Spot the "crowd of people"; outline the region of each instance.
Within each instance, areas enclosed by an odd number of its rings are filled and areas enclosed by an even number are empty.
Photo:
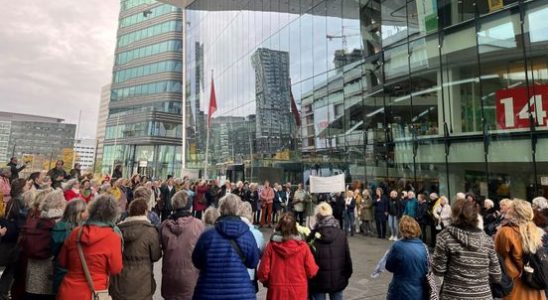
[[[166,299],[255,299],[260,285],[267,287],[267,299],[324,299],[327,295],[340,300],[352,274],[352,264],[347,237],[334,215],[332,206],[325,202],[312,202],[312,196],[299,185],[293,191],[290,185],[270,184],[225,183],[221,186],[215,181],[168,178],[163,182],[136,175],[128,179],[121,177],[103,178],[100,183],[78,171],[65,172],[60,160],[52,170],[32,174],[25,179],[12,176],[10,168],[0,170],[0,189],[2,193],[0,216],[0,266],[5,266],[0,281],[0,299],[92,299],[108,295],[114,299],[152,299],[156,289],[153,266],[162,258],[161,296]],[[265,242],[265,233],[270,231],[269,242]],[[302,226],[307,222],[316,224],[311,227]],[[270,229],[260,231],[260,226]]]
[[[457,193],[452,199],[432,193],[388,189],[384,186],[363,187],[360,183],[354,183],[344,192],[328,194],[312,194],[301,185],[237,182],[175,178],[169,176],[164,182],[138,175],[124,179],[121,166],[117,166],[111,177],[96,180],[76,167],[67,173],[61,160],[51,171],[32,173],[26,180],[13,175],[11,166],[0,170],[0,265],[5,267],[0,280],[0,299],[90,299],[94,296],[108,296],[115,300],[151,300],[155,292],[154,264],[162,259],[161,295],[165,299],[256,299],[260,284],[267,289],[267,299],[342,299],[353,270],[348,238],[357,233],[393,241],[379,264],[380,273],[384,268],[394,274],[388,289],[388,299],[430,299],[432,292],[442,299],[545,299],[545,286],[531,286],[531,279],[524,277],[532,257],[548,248],[548,201],[540,196],[529,202],[517,199],[503,199],[496,204],[487,198],[481,201],[472,194]],[[443,277],[442,287],[427,285],[429,276]]]

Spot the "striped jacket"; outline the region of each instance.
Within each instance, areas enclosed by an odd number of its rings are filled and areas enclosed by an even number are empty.
[[[501,278],[501,271],[497,255],[495,251],[493,240],[480,229],[464,229],[450,225],[438,234],[436,246],[433,256],[433,271],[436,275],[445,277],[440,294],[440,299],[455,300],[473,299],[476,300],[488,300],[493,299],[490,288],[489,282],[500,282]]]

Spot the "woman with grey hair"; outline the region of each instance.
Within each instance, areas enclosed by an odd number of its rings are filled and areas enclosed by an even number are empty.
[[[25,225],[22,230],[20,245],[23,253],[27,260],[25,283],[25,291],[27,299],[54,299],[52,276],[53,272],[53,264],[51,263],[53,254],[51,244],[52,230],[56,223],[60,220],[63,215],[66,203],[62,190],[56,190],[46,194],[42,201],[38,204],[38,210],[33,214],[28,217]]]
[[[206,231],[201,235],[192,254],[192,261],[195,267],[201,271],[194,292],[194,299],[256,299],[255,290],[246,269],[253,269],[257,266],[259,258],[259,251],[254,237],[249,227],[238,215],[241,199],[233,194],[228,194],[219,200],[220,217],[217,221],[214,228]]]
[[[86,222],[71,232],[60,252],[59,257],[60,266],[68,270],[61,284],[57,300],[92,299],[92,294],[82,269],[82,264],[78,252],[78,245],[82,248],[83,254],[96,291],[103,291],[108,289],[109,277],[120,273],[122,269],[122,242],[120,231],[114,224],[118,217],[118,205],[115,199],[109,195],[101,195],[88,206],[89,215]]]
[[[74,199],[67,203],[62,219],[54,225],[52,233],[52,253],[54,257],[54,266],[53,289],[54,294],[57,294],[58,289],[67,270],[59,265],[59,261],[58,256],[62,246],[66,239],[74,228],[78,226],[87,219],[86,202],[82,199]]]
[[[202,220],[207,230],[208,229],[214,227],[216,221],[220,216],[218,209],[212,206],[206,209],[202,217]]]
[[[192,254],[195,246],[200,235],[204,230],[204,225],[200,220],[193,217],[188,207],[188,197],[186,191],[178,191],[171,199],[171,201],[174,211],[162,224],[160,228],[160,236],[162,247],[164,251],[164,257],[162,263],[162,280],[161,295],[166,299],[191,299],[193,294],[195,285],[198,278],[198,270],[192,266]]]

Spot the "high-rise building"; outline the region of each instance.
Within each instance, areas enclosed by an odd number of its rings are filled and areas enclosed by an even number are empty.
[[[110,98],[111,88],[111,84],[107,84],[101,88],[101,95],[99,109],[99,113],[97,122],[96,139],[96,146],[94,162],[95,169],[94,172],[101,172],[102,167],[103,151],[106,128],[106,125],[108,117]]]
[[[262,49],[288,53],[290,88],[301,113],[301,159],[284,165],[277,163],[287,157],[279,153],[274,157],[250,157],[254,165],[271,160],[272,166],[282,168],[287,179],[295,178],[305,183],[309,174],[329,175],[344,172],[348,182],[361,181],[368,187],[385,186],[399,190],[412,189],[422,193],[437,192],[452,198],[456,192],[472,192],[479,198],[501,199],[507,197],[531,198],[537,195],[548,196],[548,137],[548,64],[546,24],[548,4],[545,0],[466,1],[398,0],[240,1],[188,0],[168,0],[185,8],[185,35],[186,69],[192,71],[197,62],[196,53],[200,52],[204,70],[215,70],[214,75],[218,108],[213,118],[244,117],[255,113],[262,100],[257,94],[257,87],[271,84],[281,91],[286,91],[287,81],[266,82],[253,65],[253,55]],[[195,116],[208,109],[209,83],[197,90],[191,85],[184,98],[200,101],[200,110],[186,112]],[[187,83],[197,82],[198,72],[185,72]],[[232,161],[227,159],[216,163],[223,167]],[[278,60],[280,70],[285,67],[283,60]],[[279,138],[278,132],[272,132],[271,139]]]
[[[33,171],[37,171],[46,170],[55,165],[55,160],[64,160],[66,168],[70,169],[73,163],[74,153],[73,148],[76,129],[76,125],[64,123],[63,119],[44,116],[40,116],[7,112],[0,112],[0,155],[3,155],[0,160],[7,162],[13,156],[17,157],[20,163],[29,162],[28,166],[21,175],[27,175]]]
[[[181,165],[182,123],[182,60],[183,16],[180,8],[151,0],[127,0],[121,2],[117,40],[109,107],[102,158],[102,173],[110,173],[117,164],[124,166],[124,175],[138,173],[152,177],[164,177],[169,174],[180,174]]]
[[[80,163],[82,172],[91,172],[93,168],[96,155],[96,151],[97,141],[96,139],[91,139],[77,138],[74,145],[75,159],[75,163]]]
[[[277,51],[265,48],[258,48],[251,57],[252,64],[255,71],[256,131],[257,146],[259,151],[266,154],[273,154],[289,146],[291,131],[290,95],[289,60],[289,52],[285,51]]]

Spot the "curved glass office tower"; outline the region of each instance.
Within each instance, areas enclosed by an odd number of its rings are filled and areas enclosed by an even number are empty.
[[[165,178],[167,174],[179,174],[181,165],[182,109],[182,55],[183,21],[182,10],[174,6],[150,0],[121,0],[121,7],[109,108],[109,115],[106,128],[102,169],[104,173],[110,173],[115,165],[120,164],[125,166],[124,175],[130,175],[138,172],[142,175]]]

